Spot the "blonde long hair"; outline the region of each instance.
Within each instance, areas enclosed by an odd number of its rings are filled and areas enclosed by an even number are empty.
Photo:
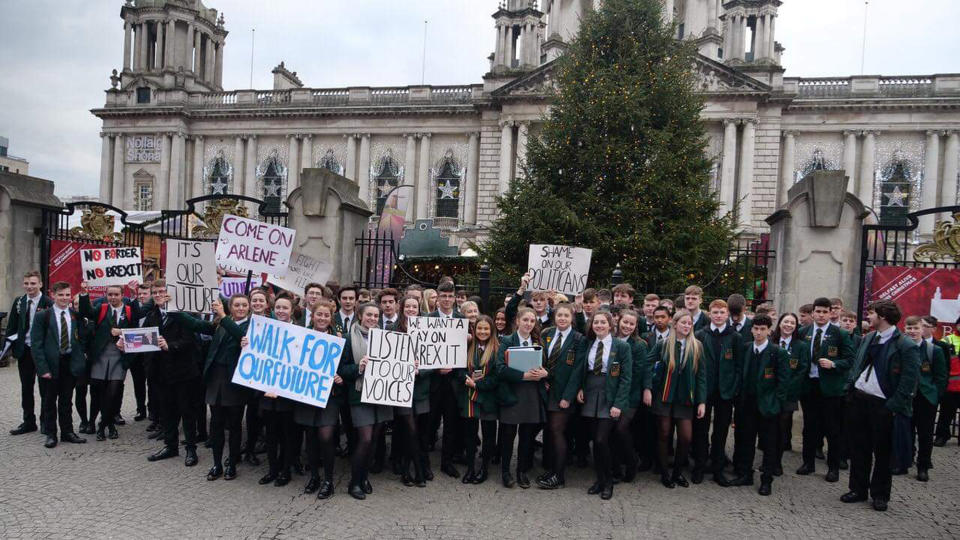
[[[674,328],[670,333],[665,344],[668,363],[668,367],[667,372],[673,372],[676,364],[676,344],[678,341],[676,331],[676,323],[684,317],[690,317],[692,320],[692,314],[684,308],[676,312],[672,319]],[[685,356],[689,357],[692,353],[693,359],[693,365],[694,373],[698,372],[699,360],[702,354],[702,344],[696,337],[692,327],[690,332],[684,340],[685,346],[684,345]]]

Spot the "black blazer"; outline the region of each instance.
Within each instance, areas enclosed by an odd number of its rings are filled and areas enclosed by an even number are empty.
[[[13,301],[6,327],[5,340],[16,334],[17,338],[12,343],[12,353],[15,358],[21,358],[25,351],[26,345],[25,338],[29,324],[28,297],[24,294]],[[51,298],[45,295],[41,294],[37,304],[36,312],[49,308],[53,306],[53,302]]]
[[[160,383],[174,383],[186,381],[199,377],[200,371],[198,358],[200,351],[196,333],[212,334],[215,327],[210,323],[179,312],[168,312],[166,323],[162,323],[162,316],[159,308],[154,307],[145,314],[144,327],[158,327],[160,334],[167,342],[168,350],[149,353],[145,353],[151,374]]]

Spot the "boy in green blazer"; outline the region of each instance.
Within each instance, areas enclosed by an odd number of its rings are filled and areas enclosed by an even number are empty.
[[[17,367],[21,388],[22,423],[16,428],[10,431],[10,435],[19,435],[36,431],[38,427],[35,412],[34,388],[37,381],[37,374],[30,344],[30,329],[35,313],[53,306],[53,300],[42,293],[42,280],[39,271],[29,271],[23,275],[23,289],[25,294],[16,298],[11,306],[6,326],[5,341],[11,342],[12,354],[17,360]],[[41,386],[41,400],[43,397],[43,386]]]
[[[924,482],[929,480],[929,470],[932,466],[933,431],[937,407],[946,390],[948,378],[948,364],[941,348],[934,344],[932,340],[928,341],[923,338],[924,322],[920,316],[910,316],[905,321],[905,333],[920,347],[920,371],[918,389],[914,399],[910,447],[916,452],[917,480]]]

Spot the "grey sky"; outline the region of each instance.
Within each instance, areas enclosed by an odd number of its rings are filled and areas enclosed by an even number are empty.
[[[251,28],[257,28],[253,79],[255,88],[268,89],[273,85],[270,69],[282,60],[310,87],[339,87],[351,85],[419,85],[425,20],[429,20],[427,33],[426,84],[464,84],[481,82],[495,40],[491,17],[498,0],[204,0],[207,5],[225,12],[228,34],[224,67],[225,89],[249,88]],[[94,195],[99,191],[100,123],[88,110],[103,105],[110,70],[121,66],[123,29],[119,14],[122,0],[0,0],[0,48],[3,52],[3,75],[0,79],[0,134],[10,138],[10,153],[29,159],[31,175],[57,181],[57,195]],[[960,72],[960,32],[960,3],[955,0],[872,0],[869,7],[865,72],[869,74],[908,75]],[[786,47],[783,63],[789,76],[842,76],[860,73],[864,4],[863,0],[784,0],[776,26],[777,40]]]

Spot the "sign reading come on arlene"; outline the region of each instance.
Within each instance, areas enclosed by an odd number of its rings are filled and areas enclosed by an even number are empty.
[[[87,282],[89,286],[127,285],[131,280],[142,281],[142,264],[140,247],[126,247],[124,248],[104,248],[84,249],[80,252],[82,280]]]
[[[592,254],[592,250],[583,248],[557,245],[529,245],[528,271],[531,275],[531,280],[528,288],[532,291],[544,291],[555,290],[561,293],[575,295],[581,294],[586,287]]]
[[[216,260],[218,265],[236,267],[256,273],[281,274],[286,272],[289,264],[296,231],[288,228],[233,215],[224,215],[217,243]]]

